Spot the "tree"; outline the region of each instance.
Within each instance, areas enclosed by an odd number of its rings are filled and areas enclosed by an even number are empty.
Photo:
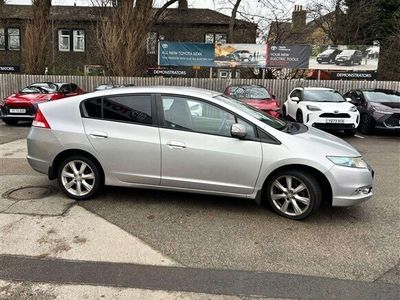
[[[24,53],[23,51],[25,66],[25,72],[29,74],[43,74],[46,66],[49,48],[48,47],[48,41],[50,33],[49,15],[51,6],[51,0],[33,0],[32,5],[32,16],[27,22],[24,34]]]
[[[228,42],[230,43],[234,43],[234,29],[237,13],[239,6],[242,0],[236,0],[236,2],[234,3],[231,15],[229,24],[228,37]]]
[[[135,4],[133,0],[118,0],[111,3],[102,3],[101,11],[104,12],[97,25],[97,37],[99,48],[107,70],[113,75],[118,76],[142,76],[146,68],[146,43],[148,35],[152,27],[160,18],[168,7],[179,0],[170,0],[164,3],[163,7],[156,9],[153,8],[153,0],[136,0]]]

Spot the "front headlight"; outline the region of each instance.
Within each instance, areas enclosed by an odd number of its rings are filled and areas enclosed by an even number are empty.
[[[332,156],[327,156],[328,159],[335,164],[340,166],[356,168],[364,168],[364,169],[368,168],[368,166],[366,162],[364,161],[362,157],[352,157]]]
[[[372,112],[375,112],[383,114],[392,114],[393,112],[388,111],[384,111],[379,109],[375,107],[372,107]]]
[[[321,109],[315,106],[311,105],[308,105],[306,106],[309,111],[321,111]]]
[[[357,107],[356,106],[352,106],[350,109],[351,112],[357,112]]]

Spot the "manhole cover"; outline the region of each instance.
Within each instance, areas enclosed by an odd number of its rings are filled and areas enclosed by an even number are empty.
[[[53,188],[49,186],[29,186],[27,187],[23,187],[11,190],[2,195],[4,196],[3,197],[16,200],[23,200],[40,199],[48,196],[53,193]]]

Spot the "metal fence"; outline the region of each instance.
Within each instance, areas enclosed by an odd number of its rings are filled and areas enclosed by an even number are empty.
[[[73,82],[77,84],[86,91],[93,91],[95,87],[101,84],[133,84],[137,86],[152,86],[157,85],[198,87],[223,92],[228,85],[233,84],[254,84],[266,86],[275,94],[277,98],[284,101],[291,90],[296,87],[308,87],[306,86],[328,87],[336,89],[342,93],[355,88],[384,88],[400,90],[400,82],[388,81],[337,81],[290,79],[219,79],[197,78],[172,78],[150,77],[125,77],[81,76],[43,75],[28,75],[0,74],[0,100],[25,86],[35,82],[51,81],[54,82]]]

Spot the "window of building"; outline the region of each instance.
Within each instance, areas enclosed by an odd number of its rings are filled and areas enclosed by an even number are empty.
[[[18,28],[12,28],[8,27],[10,28],[0,28],[0,50],[14,50],[19,51],[20,49],[20,29]]]
[[[209,44],[216,43],[223,44],[227,43],[227,34],[223,33],[206,33],[205,36],[205,43]]]
[[[85,50],[85,34],[84,30],[73,30],[73,51],[78,52],[84,52]]]
[[[77,52],[84,52],[85,50],[85,31],[83,30],[76,30],[62,29],[58,31],[59,47],[59,51],[66,52],[72,51]]]
[[[5,29],[4,28],[0,28],[0,50],[6,50],[5,32]]]
[[[148,32],[147,42],[146,47],[147,45],[147,54],[156,54],[157,52],[157,36],[158,36],[157,32],[150,32],[149,34]]]
[[[11,50],[20,50],[20,29],[18,28],[9,28],[7,29],[8,37],[8,49]]]
[[[68,30],[59,30],[59,51],[70,51],[70,31]]]

